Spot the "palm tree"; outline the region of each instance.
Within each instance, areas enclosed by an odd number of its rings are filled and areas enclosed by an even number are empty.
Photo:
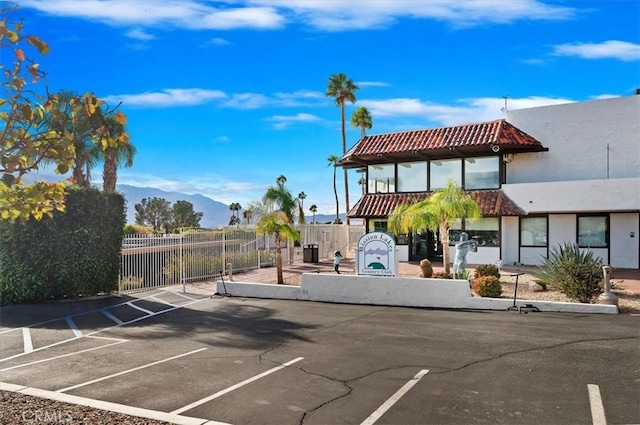
[[[366,187],[367,181],[365,177],[360,177],[359,181],[358,179],[358,184],[361,186],[362,194],[363,195],[367,194],[366,193]]]
[[[360,107],[352,114],[350,121],[353,126],[361,129],[361,137],[364,137],[367,129],[371,129],[373,124],[372,117],[369,111],[366,107]]]
[[[297,199],[299,200],[298,205],[299,203],[298,214],[298,223],[300,224],[304,224],[305,222],[304,207],[304,200],[307,196],[304,192],[300,192]]]
[[[282,259],[281,244],[283,240],[299,240],[299,234],[289,225],[287,215],[282,211],[272,210],[262,215],[256,224],[256,230],[258,234],[265,235],[273,235],[275,239],[276,249],[276,262],[277,284],[284,284],[282,265]]]
[[[330,75],[326,92],[326,96],[335,98],[335,104],[341,108],[341,127],[342,139],[343,155],[346,154],[346,142],[345,119],[345,102],[348,101],[352,103],[356,102],[355,92],[360,88],[356,84],[343,73]],[[345,196],[346,211],[348,212],[349,207],[348,173],[346,167],[344,170]],[[347,225],[350,223],[347,217]]]
[[[118,113],[106,117],[104,125],[106,131],[100,143],[104,142],[107,147],[99,152],[104,159],[103,174],[103,191],[112,192],[116,190],[117,178],[117,167],[123,165],[130,168],[133,164],[133,158],[136,153],[136,148],[129,141],[129,136],[126,132],[124,126],[126,119],[122,114]]]
[[[482,215],[481,210],[476,202],[450,179],[446,187],[437,191],[430,197],[422,201],[409,204],[402,204],[396,207],[388,218],[388,229],[396,235],[426,229],[433,231],[439,231],[440,239],[443,249],[443,263],[446,273],[450,273],[449,254],[449,230],[456,219],[473,218],[478,218]]]
[[[339,214],[339,203],[337,191],[336,176],[336,172],[339,160],[339,158],[335,155],[331,155],[327,158],[328,166],[334,166],[333,179],[333,186],[336,204],[336,218],[335,223],[338,224],[340,223]]]
[[[251,224],[251,220],[253,216],[254,210],[255,209],[251,206],[250,206],[245,210],[243,212],[243,216],[246,221],[246,224],[249,225]]]
[[[313,224],[315,224],[315,215],[317,212],[317,206],[314,204],[312,204],[309,209],[313,216]]]
[[[280,175],[276,180],[276,186],[270,186],[264,196],[262,201],[266,205],[268,209],[272,209],[281,212],[285,217],[286,224],[293,226],[295,219],[296,211],[298,207],[297,203],[289,189],[285,186],[286,178],[284,175]],[[290,261],[293,261],[293,242],[290,245]]]

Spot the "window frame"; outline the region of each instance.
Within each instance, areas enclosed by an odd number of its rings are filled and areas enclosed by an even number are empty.
[[[577,214],[576,219],[576,239],[578,248],[599,249],[610,249],[610,218],[609,214],[601,214],[595,213],[593,214]],[[580,225],[583,218],[603,218],[605,227],[604,234],[604,245],[590,245],[581,243],[581,235],[580,231],[581,227]]]

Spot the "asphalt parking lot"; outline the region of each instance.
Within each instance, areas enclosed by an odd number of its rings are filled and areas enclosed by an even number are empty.
[[[198,296],[162,291],[131,297],[25,306],[4,306],[0,311],[0,382],[176,415],[231,424],[568,424],[640,424],[640,317],[621,315],[457,311]]]

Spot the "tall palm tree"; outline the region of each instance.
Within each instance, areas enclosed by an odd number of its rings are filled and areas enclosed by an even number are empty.
[[[372,117],[369,111],[366,107],[360,107],[352,114],[350,121],[353,126],[361,129],[361,137],[364,137],[367,129],[371,129],[373,124]]]
[[[129,142],[129,136],[126,131],[124,126],[126,119],[123,114],[116,113],[106,117],[104,123],[106,130],[103,134],[102,139],[100,143],[104,142],[107,147],[103,150],[100,149],[100,155],[104,158],[103,175],[103,191],[112,192],[116,190],[117,178],[117,170],[118,166],[132,167],[133,163],[133,158],[136,153],[136,147]]]
[[[285,185],[286,177],[282,175],[276,179],[276,186],[270,186],[263,197],[263,201],[267,206],[271,206],[277,210],[282,212],[286,215],[288,224],[293,224],[295,220],[295,216],[297,208],[297,203],[289,189]]]
[[[478,218],[482,215],[481,210],[476,202],[450,179],[446,187],[437,191],[430,197],[422,201],[411,204],[402,204],[397,206],[388,218],[388,229],[397,235],[414,231],[420,231],[426,228],[432,231],[439,231],[441,241],[443,249],[443,263],[446,273],[450,273],[449,254],[449,230],[456,219],[473,218]]]
[[[299,200],[298,205],[299,203],[298,214],[298,222],[299,224],[303,224],[305,223],[304,204],[304,199],[306,199],[307,195],[306,196],[305,192],[300,192],[298,195],[297,199]]]
[[[363,195],[367,194],[366,193],[366,187],[367,181],[365,177],[360,177],[359,181],[358,179],[358,184],[361,186],[362,194]]]
[[[341,108],[341,122],[342,144],[343,150],[342,155],[346,154],[346,141],[345,118],[345,101],[356,103],[356,98],[355,93],[359,88],[356,84],[343,73],[332,74],[328,79],[328,84],[326,92],[326,96],[335,98],[335,104]],[[346,167],[344,170],[345,200],[346,211],[348,212],[349,207],[348,173]],[[345,223],[349,224],[348,217]]]
[[[250,205],[248,208],[243,211],[243,216],[245,220],[247,225],[249,225],[251,224],[251,220],[253,216],[254,212],[254,208]]]
[[[328,166],[334,166],[333,177],[333,186],[336,204],[336,216],[335,223],[338,224],[340,223],[339,214],[339,203],[337,191],[336,175],[337,165],[338,167],[339,158],[335,155],[331,155],[327,158]]]
[[[315,215],[317,212],[317,206],[314,204],[312,204],[309,209],[309,210],[312,214],[313,218],[313,224],[315,224]]]

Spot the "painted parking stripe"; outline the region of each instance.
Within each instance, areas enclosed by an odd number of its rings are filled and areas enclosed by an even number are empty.
[[[591,411],[592,421],[593,425],[606,425],[607,423],[604,408],[601,397],[599,386],[594,384],[588,384],[587,387],[588,387],[589,399]]]
[[[100,312],[107,317],[119,325],[123,325],[124,323],[124,322],[115,316],[104,309],[101,309]]]
[[[143,369],[160,364],[183,357],[203,351],[208,348],[205,347],[186,353],[178,355],[168,358],[143,365],[120,372],[100,378],[99,378],[79,384],[61,389],[57,390],[57,392],[65,392],[85,386],[100,382],[111,378],[119,376],[139,370]]]
[[[138,310],[148,315],[152,315],[155,314],[154,312],[141,307],[137,305],[132,302],[127,302],[126,305],[133,308]]]
[[[162,299],[155,296],[155,295],[151,295],[153,296],[148,297],[158,302],[168,305],[172,307],[177,307],[176,305]]]
[[[405,394],[427,374],[430,370],[424,369],[419,372],[408,382],[401,388],[390,398],[384,403],[365,420],[361,425],[372,425],[398,401]]]
[[[79,329],[71,317],[72,316],[68,316],[63,319],[67,322],[67,323],[76,337],[79,338],[83,336],[82,332]]]
[[[182,293],[178,292],[171,292],[171,293],[182,297],[190,300],[195,300],[195,298],[191,297],[188,296]]]
[[[179,414],[194,408],[217,398],[230,392],[262,378],[287,367],[295,363],[304,359],[304,357],[299,357],[262,373],[218,392],[207,397],[170,412],[172,414]]]
[[[28,353],[33,351],[33,346],[31,337],[30,330],[27,326],[26,328],[22,328],[24,352]]]
[[[74,355],[88,352],[120,344],[128,341],[129,340],[110,338],[99,338],[114,341],[110,343],[105,345],[77,351],[70,353],[65,354],[26,363],[2,369],[0,369],[0,372],[3,372],[33,365],[67,357]],[[33,351],[39,351],[38,349]]]

